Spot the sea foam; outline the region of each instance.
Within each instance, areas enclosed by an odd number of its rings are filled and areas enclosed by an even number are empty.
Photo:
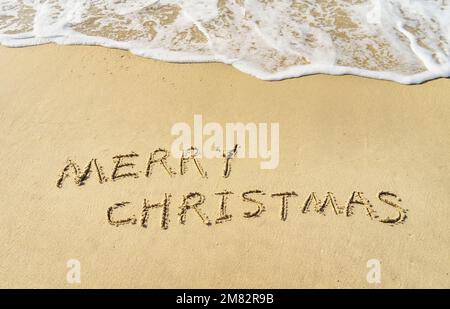
[[[0,0],[0,44],[13,47],[20,47],[54,42],[60,44],[86,44],[125,49],[142,56],[172,62],[222,62],[261,79],[276,80],[318,73],[358,75],[410,84],[450,75],[450,0],[180,0],[108,0]]]

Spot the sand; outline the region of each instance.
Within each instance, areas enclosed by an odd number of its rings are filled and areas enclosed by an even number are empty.
[[[0,154],[1,160],[0,287],[89,288],[95,287],[204,288],[328,288],[343,287],[378,288],[449,288],[450,150],[450,80],[442,79],[414,86],[351,76],[313,76],[277,82],[260,81],[223,64],[170,64],[137,57],[123,51],[98,47],[46,45],[19,49],[0,48]],[[155,148],[169,149],[174,139],[169,130],[177,121],[192,124],[195,113],[203,116],[203,122],[280,123],[280,162],[276,169],[261,170],[258,159],[234,159],[230,176],[223,178],[223,159],[200,159],[208,178],[202,178],[193,164],[185,175],[180,175],[176,158],[167,160],[178,173],[172,178],[157,164],[149,178],[145,176],[147,160]],[[80,187],[69,176],[59,188],[57,182],[69,159],[83,167],[94,158],[109,180],[101,184],[94,172]],[[212,224],[207,226],[193,209],[187,210],[185,224],[180,224],[178,215],[185,196],[193,192],[200,192],[206,199],[201,209]],[[115,163],[112,157],[133,153],[139,155],[131,158],[137,177],[111,178]],[[171,195],[166,231],[161,228],[161,209],[149,209],[147,227],[141,225],[143,202],[162,203],[166,193]],[[340,213],[336,215],[330,202],[321,214],[312,209],[306,213],[301,212],[312,192],[323,202],[328,192]],[[242,200],[242,193],[260,189],[266,196],[255,195],[264,205],[266,211],[257,218],[244,218],[244,212],[256,210],[257,204]],[[363,204],[353,204],[353,212],[346,207],[354,192],[362,192],[379,217],[370,219]],[[81,283],[71,283],[67,281],[68,263],[72,258],[80,262]],[[226,208],[232,218],[219,224],[221,196],[215,194],[226,190],[231,191]],[[130,222],[114,226],[108,220],[108,209],[119,202],[130,202],[123,208],[114,210],[114,218],[130,218]],[[373,258],[380,262],[380,283],[368,282],[367,277]],[[271,194],[295,192],[288,200],[288,207],[282,211],[281,197]],[[398,225],[380,222],[388,217],[395,219],[398,214],[406,215]],[[393,205],[381,201],[379,197],[390,200]]]

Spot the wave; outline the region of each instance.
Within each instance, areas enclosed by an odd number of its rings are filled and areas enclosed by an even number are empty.
[[[239,70],[265,80],[277,80],[318,73],[335,74],[351,74],[412,84],[440,77],[450,77],[450,0],[203,0],[168,0],[162,1],[144,0],[0,0],[0,44],[12,47],[21,47],[48,43],[97,45],[128,50],[137,55],[172,62],[221,62],[232,65]]]

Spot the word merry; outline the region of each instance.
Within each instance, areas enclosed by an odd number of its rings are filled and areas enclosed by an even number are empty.
[[[80,186],[85,184],[88,179],[93,175],[97,178],[98,182],[102,184],[106,182],[110,179],[114,181],[127,178],[139,178],[139,174],[135,169],[136,164],[133,161],[139,157],[138,153],[130,152],[132,153],[121,155],[117,155],[112,158],[114,166],[109,179],[105,174],[103,167],[96,158],[91,159],[83,169],[75,162],[70,159],[64,167],[57,181],[57,187],[62,188],[64,181],[72,175],[75,183]],[[202,178],[208,178],[207,173],[203,168],[198,157],[198,153],[197,149],[191,147],[185,151],[183,155],[179,160],[178,169],[168,163],[169,151],[161,148],[154,151],[150,154],[145,169],[145,177],[150,177],[155,166],[160,166],[171,178],[178,174],[185,175],[188,169],[189,163],[194,166]],[[236,157],[238,146],[237,144],[231,151],[221,154],[224,161],[222,177],[227,178],[231,175],[232,159]]]

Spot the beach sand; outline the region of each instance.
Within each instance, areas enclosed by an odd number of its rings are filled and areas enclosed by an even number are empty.
[[[450,176],[450,80],[442,79],[412,86],[352,76],[312,76],[276,82],[261,81],[223,64],[171,64],[138,57],[124,51],[99,47],[46,45],[19,49],[0,48],[0,173],[1,177],[0,256],[0,287],[88,288],[92,287],[207,288],[308,288],[328,287],[395,288],[450,288],[449,264]],[[260,159],[234,159],[230,177],[223,178],[223,159],[200,159],[209,177],[203,179],[192,166],[185,175],[170,177],[157,165],[149,178],[144,175],[149,155],[157,148],[169,149],[174,139],[169,130],[178,122],[193,123],[194,114],[202,115],[204,122],[280,123],[280,162],[276,169],[260,170]],[[100,184],[94,173],[81,187],[68,177],[60,189],[56,183],[69,159],[83,167],[94,157],[109,181]],[[184,195],[200,191],[207,199],[201,208],[213,223],[207,227],[193,209],[188,211],[185,225],[178,218]],[[171,195],[168,230],[161,229],[161,209],[150,209],[147,229],[140,222],[144,198],[151,203],[161,203],[166,193]],[[330,206],[321,214],[312,210],[303,214],[302,209],[312,191],[323,201],[328,191],[345,213],[336,215]],[[139,154],[132,159],[138,176],[111,181],[115,155]],[[256,204],[243,201],[242,192],[262,190],[267,194],[259,197],[267,210],[258,218],[244,218],[243,213],[255,209]],[[354,214],[347,217],[346,206],[354,192],[362,192],[380,216],[371,220],[362,204],[354,206]],[[395,218],[399,209],[379,200],[382,192],[408,213],[402,224],[389,224],[378,221],[386,217]],[[110,225],[107,212],[114,204],[127,201],[131,203],[114,213],[115,218],[136,218],[136,224]],[[215,194],[226,189],[233,192],[226,205],[232,220],[216,225],[222,196]],[[81,284],[67,282],[68,262],[73,259],[80,261]],[[286,220],[281,220],[281,198],[270,195],[294,191],[297,195],[289,198]],[[368,282],[367,277],[373,258],[380,262],[380,283]],[[177,159],[168,158],[174,168],[180,167]]]

